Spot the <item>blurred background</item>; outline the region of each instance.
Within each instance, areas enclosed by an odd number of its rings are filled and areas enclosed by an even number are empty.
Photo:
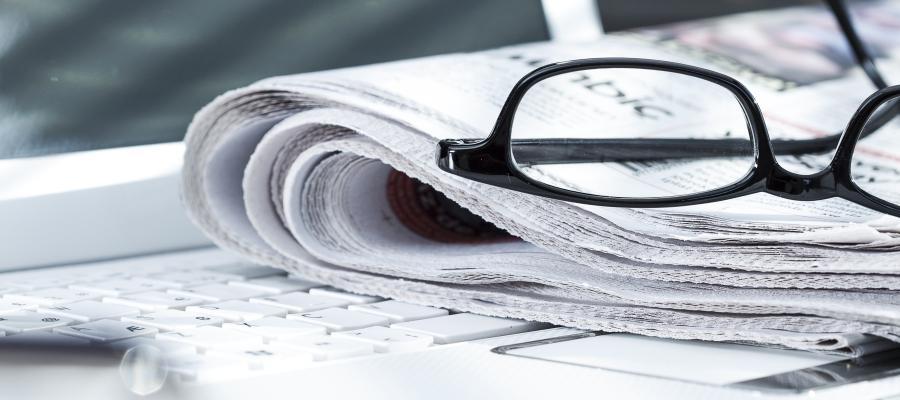
[[[540,0],[165,0],[151,1],[113,0],[0,0],[0,158],[14,158],[61,152],[176,141],[181,139],[194,112],[222,92],[270,76],[358,65],[452,52],[469,51],[549,39]],[[605,30],[614,31],[747,11],[821,2],[805,0],[692,0],[686,1],[600,0],[599,7]]]

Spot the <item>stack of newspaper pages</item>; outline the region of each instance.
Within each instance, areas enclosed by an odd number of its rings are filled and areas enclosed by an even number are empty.
[[[792,202],[763,194],[700,206],[662,209],[607,208],[566,203],[477,183],[442,172],[435,164],[436,142],[445,138],[481,138],[487,136],[510,89],[528,71],[554,61],[593,57],[640,57],[675,61],[712,69],[733,76],[751,89],[763,109],[772,137],[807,138],[840,132],[857,105],[874,90],[854,62],[831,16],[822,8],[791,8],[610,35],[602,41],[582,44],[534,43],[469,54],[455,54],[323,72],[273,77],[219,96],[197,114],[188,131],[183,193],[191,217],[216,243],[255,262],[268,264],[354,292],[485,314],[543,321],[573,327],[675,338],[744,342],[829,352],[868,353],[899,344],[900,333],[900,221],[838,199],[815,202]],[[900,3],[859,4],[854,13],[888,80],[900,84],[900,32]],[[894,122],[896,133],[862,145],[872,170],[900,184],[900,123]],[[785,167],[798,172],[817,171],[829,163],[829,155],[779,158]],[[644,180],[700,179],[703,172],[661,169],[638,175]],[[572,100],[560,93],[547,101],[561,108]],[[693,94],[688,86],[681,91],[687,100]]]

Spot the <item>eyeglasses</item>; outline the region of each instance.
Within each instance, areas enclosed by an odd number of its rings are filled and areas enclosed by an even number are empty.
[[[491,133],[486,139],[452,139],[439,142],[437,162],[441,169],[472,180],[535,195],[584,204],[618,207],[667,207],[707,203],[763,192],[793,200],[808,201],[839,197],[883,213],[900,217],[900,171],[878,159],[886,154],[856,147],[860,139],[875,135],[900,134],[895,118],[900,110],[900,85],[888,87],[857,33],[842,0],[828,0],[828,4],[852,50],[855,60],[878,89],[857,108],[843,132],[812,139],[769,139],[765,120],[751,93],[740,82],[720,73],[680,63],[646,59],[624,58],[582,59],[551,64],[530,72],[516,84],[506,101]],[[826,167],[808,176],[788,171],[776,161],[776,155],[798,156],[829,153],[835,151]]]

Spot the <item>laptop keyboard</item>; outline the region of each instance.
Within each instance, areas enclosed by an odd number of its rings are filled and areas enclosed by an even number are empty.
[[[221,262],[222,256],[198,257],[196,252],[187,252],[182,263],[178,254],[165,256],[165,262],[113,262],[83,266],[53,268],[30,272],[0,274],[0,339],[0,343],[57,343],[107,347],[122,352],[147,344],[162,356],[169,372],[189,381],[220,380],[313,366],[320,363],[357,357],[371,357],[387,353],[422,351],[436,346],[495,337],[547,328],[547,324],[464,313],[351,293],[288,275],[282,270],[236,262]]]

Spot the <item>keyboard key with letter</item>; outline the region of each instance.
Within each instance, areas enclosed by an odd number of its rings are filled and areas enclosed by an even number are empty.
[[[8,314],[0,317],[0,329],[9,333],[19,333],[38,330],[50,329],[67,325],[73,322],[71,319],[45,314],[27,311]]]
[[[401,302],[394,300],[389,300],[381,302],[368,304],[351,305],[347,308],[351,310],[369,313],[389,318],[393,322],[402,322],[443,316],[448,314],[447,310]]]
[[[156,337],[157,340],[167,340],[188,344],[202,348],[245,346],[255,346],[262,345],[263,341],[262,337],[234,330],[211,326],[203,326],[198,328],[174,332],[159,333]]]
[[[187,296],[158,291],[152,291],[129,295],[121,297],[107,297],[102,300],[105,302],[124,305],[138,308],[144,311],[159,311],[167,309],[180,309],[188,306],[200,304],[205,300],[195,297]]]
[[[320,337],[300,337],[276,341],[275,344],[290,347],[313,355],[316,361],[332,360],[351,357],[362,356],[374,353],[374,347],[370,344],[366,343],[333,336],[322,336]]]
[[[288,315],[288,318],[319,325],[326,327],[330,332],[359,329],[371,326],[390,324],[387,318],[371,314],[353,311],[341,308],[331,308],[307,313],[293,314]]]
[[[208,350],[205,354],[215,357],[219,357],[241,361],[247,364],[250,369],[275,369],[282,370],[303,367],[314,360],[313,355],[288,346],[261,345],[253,346],[221,347]]]
[[[313,288],[308,292],[312,295],[331,297],[348,301],[351,304],[361,304],[377,302],[385,299],[377,297],[357,294],[343,291],[332,288]]]
[[[275,276],[241,281],[230,281],[229,285],[244,287],[262,291],[272,294],[280,294],[297,291],[303,291],[322,286],[324,285],[315,282],[292,278]]]
[[[250,299],[250,302],[274,306],[284,308],[294,312],[306,312],[320,310],[333,307],[342,307],[350,304],[345,300],[319,296],[314,296],[306,293],[296,292],[286,294],[259,298]]]
[[[309,336],[326,335],[327,329],[323,326],[299,321],[276,317],[267,317],[255,320],[237,323],[225,323],[221,326],[226,329],[233,329],[252,334],[261,336],[266,340],[270,340],[285,339],[302,336]]]
[[[152,335],[159,331],[155,328],[143,326],[127,322],[110,320],[100,320],[83,324],[56,328],[54,331],[58,333],[81,338],[96,342],[106,342],[146,335]]]
[[[98,293],[103,296],[118,296],[133,293],[156,290],[165,290],[174,286],[151,280],[139,278],[133,279],[120,279],[77,284],[69,286],[74,289]]]
[[[376,352],[383,353],[424,349],[432,345],[434,339],[430,336],[379,326],[374,326],[358,330],[335,333],[335,336],[361,341],[373,345]]]
[[[122,318],[122,320],[142,325],[155,327],[164,330],[176,331],[181,330],[185,330],[207,325],[220,325],[223,321],[221,318],[190,314],[183,311],[175,310],[164,310],[158,312],[142,315]]]
[[[283,316],[287,314],[287,309],[267,305],[237,300],[230,300],[224,302],[193,306],[186,307],[185,311],[192,314],[205,315],[219,317],[227,321],[234,322],[238,322],[249,321],[270,316]]]
[[[5,295],[4,299],[21,303],[47,306],[48,305],[60,304],[96,298],[102,296],[96,293],[82,290],[66,288],[47,288],[29,292]]]
[[[250,297],[266,295],[267,293],[258,290],[219,283],[214,283],[182,289],[171,289],[167,292],[174,294],[189,297],[199,298],[208,301],[223,301],[230,300],[245,299]]]
[[[106,318],[115,319],[126,316],[139,315],[140,309],[117,304],[105,303],[93,300],[86,300],[86,301],[41,307],[37,308],[39,312],[60,316],[82,322],[86,322]]]

